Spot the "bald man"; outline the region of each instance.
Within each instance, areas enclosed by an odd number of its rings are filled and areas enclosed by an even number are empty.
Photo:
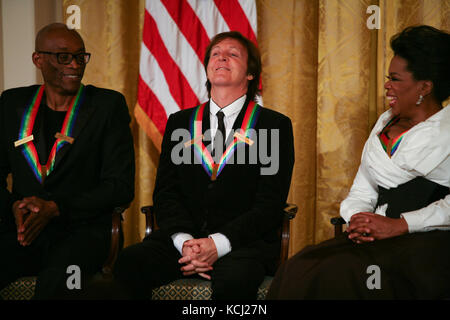
[[[124,96],[117,92],[81,84],[85,68],[90,59],[80,35],[63,24],[56,23],[44,27],[36,36],[35,51],[32,55],[33,64],[42,72],[44,84],[7,90],[3,92],[0,99],[0,289],[22,276],[38,275],[35,293],[35,299],[49,299],[61,297],[68,288],[66,284],[72,266],[78,266],[81,273],[82,286],[71,290],[83,290],[86,280],[100,269],[109,252],[111,229],[111,213],[113,208],[131,202],[134,195],[134,155],[132,138],[129,126],[130,118]],[[11,174],[13,183],[12,191],[7,189],[6,177]]]

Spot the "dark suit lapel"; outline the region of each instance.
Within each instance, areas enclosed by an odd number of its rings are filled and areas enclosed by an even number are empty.
[[[26,99],[25,97],[24,101],[20,102],[16,109],[17,113],[18,121],[19,124],[17,132],[17,138],[19,137],[19,133],[20,127],[22,123],[25,112],[28,108],[32,102],[37,90],[40,88],[40,85],[34,85],[29,89],[29,93],[26,94]]]
[[[74,138],[73,144],[66,143],[60,148],[56,155],[54,167],[52,172],[55,171],[58,165],[61,161],[69,152],[72,148],[72,145],[77,143],[77,139],[85,125],[91,117],[92,112],[95,110],[95,107],[91,97],[89,87],[85,87],[83,95],[81,98],[81,105],[76,118],[72,132],[72,138]]]
[[[33,136],[32,144],[33,144],[36,150],[38,157],[38,161],[46,162],[48,160],[43,158],[47,157],[46,156],[46,149],[47,147],[45,138],[44,119],[45,106],[43,102],[45,99],[45,93],[44,91],[41,101],[38,112],[35,119],[32,132]],[[19,136],[19,132],[21,128],[22,122],[24,119],[25,113],[28,109],[34,98],[36,94],[37,90],[39,90],[41,86],[39,85],[34,85],[30,87],[29,91],[26,95],[26,99],[20,103],[16,110],[19,124],[17,132],[17,139]]]
[[[247,98],[236,119],[233,125],[233,129],[229,136],[227,138],[226,143],[227,147],[232,140],[233,142],[233,133],[236,132],[237,129],[241,128],[244,118],[246,111],[248,105],[250,100]]]
[[[247,137],[254,142],[251,147],[248,143],[239,143],[235,144],[234,148],[233,161],[239,161],[243,160],[244,163],[235,162],[235,164],[242,164],[247,163],[244,161],[250,161],[250,154],[251,148],[256,148],[257,144],[256,144],[258,137],[257,138],[256,128],[258,121],[258,113],[255,114],[256,118],[253,127],[250,127],[251,130],[246,133]],[[233,125],[233,129],[227,138],[227,147],[232,144],[235,138],[234,133],[239,132],[238,130],[242,128],[245,116],[248,108],[251,101],[247,98],[235,121]],[[223,170],[226,170],[228,166],[226,164]],[[246,157],[241,158],[243,153]],[[253,107],[248,110],[251,111]],[[259,108],[263,108],[260,105]]]
[[[242,125],[245,115],[250,100],[247,98],[235,121],[233,125],[233,129],[227,138],[226,143],[227,148],[228,146],[234,139],[234,134],[237,130],[238,129],[242,127]],[[246,146],[246,144],[239,144],[238,143],[237,148],[241,148]]]

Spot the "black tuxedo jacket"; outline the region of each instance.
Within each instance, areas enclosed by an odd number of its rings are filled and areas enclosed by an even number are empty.
[[[85,100],[81,106],[72,132],[74,140],[73,144],[67,143],[58,151],[54,168],[42,185],[37,179],[19,147],[14,147],[14,142],[18,139],[20,123],[25,109],[29,104],[38,87],[34,86],[11,89],[3,92],[0,99],[0,218],[4,224],[14,223],[11,207],[13,202],[24,197],[35,196],[56,202],[60,210],[61,216],[53,220],[58,223],[75,224],[98,221],[111,221],[110,214],[113,207],[129,203],[134,197],[134,157],[133,142],[129,126],[130,118],[124,96],[114,91],[86,85]],[[33,130],[34,142],[39,155],[45,147],[44,128],[41,114],[46,97],[43,97]],[[12,174],[13,186],[11,193],[6,188],[6,176]]]
[[[288,195],[294,161],[294,154],[292,124],[289,118],[277,112],[262,107],[255,128],[257,136],[252,138],[256,142],[251,147],[246,144],[241,146],[245,151],[247,161],[243,164],[235,160],[233,164],[227,164],[215,181],[211,180],[201,164],[184,163],[176,164],[172,160],[184,151],[193,154],[193,146],[180,149],[180,143],[185,143],[186,139],[179,138],[172,142],[172,133],[177,129],[189,129],[190,121],[194,109],[181,110],[169,117],[164,135],[154,194],[154,208],[159,231],[152,233],[152,238],[164,238],[171,242],[170,236],[178,232],[190,233],[196,238],[205,237],[209,234],[222,233],[229,239],[233,250],[241,248],[257,248],[264,250],[268,243],[278,242],[279,238],[276,233],[282,218],[282,211]],[[250,148],[261,148],[264,143],[261,129],[279,130],[279,141],[268,139],[269,151],[271,142],[279,147],[279,153],[273,156],[279,156],[279,167],[276,174],[268,175],[261,174],[261,168],[270,166],[259,157],[256,163],[249,163]],[[205,135],[209,126],[209,103],[205,106],[202,125],[202,130]],[[247,100],[232,128],[240,128],[248,101]],[[232,137],[227,137],[228,144]]]

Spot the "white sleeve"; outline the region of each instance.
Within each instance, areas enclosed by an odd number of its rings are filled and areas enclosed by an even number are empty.
[[[218,254],[219,259],[220,258],[227,254],[231,251],[231,245],[229,239],[224,235],[220,233],[215,233],[208,236],[214,241]],[[171,236],[174,245],[177,250],[182,254],[183,245],[185,241],[194,239],[192,235],[185,233],[179,232],[181,233],[176,233]]]
[[[209,234],[209,238],[213,239],[214,243],[215,243],[218,255],[218,258],[220,258],[232,251],[231,250],[231,245],[229,239],[224,235],[220,233],[215,233],[210,235]]]
[[[182,256],[182,250],[184,242],[188,240],[192,240],[193,238],[193,236],[187,233],[178,232],[180,233],[176,233],[171,236],[173,243],[175,247],[180,253]]]
[[[419,232],[428,231],[436,229],[446,230],[450,230],[450,195],[448,195],[442,199],[432,203],[426,207],[422,208],[418,210],[407,212],[400,215],[406,220],[408,224],[408,228],[410,233],[415,232]]]
[[[348,223],[352,215],[359,212],[373,212],[378,198],[378,187],[372,178],[364,161],[362,161],[355,178],[353,184],[347,197],[341,202],[340,209],[340,216]]]

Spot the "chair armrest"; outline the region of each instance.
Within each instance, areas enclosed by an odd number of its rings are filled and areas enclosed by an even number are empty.
[[[145,235],[146,237],[150,235],[153,230],[154,230],[156,225],[154,212],[153,211],[153,206],[151,205],[147,206],[145,206],[141,207],[141,213],[144,214],[145,214],[145,218],[146,224]]]
[[[347,223],[346,222],[342,217],[334,217],[330,219],[331,224],[334,225],[335,231],[335,237],[340,236],[338,235],[342,234],[342,226]]]
[[[114,207],[112,214],[112,224],[110,252],[108,257],[103,265],[102,270],[103,276],[108,277],[112,277],[113,268],[118,255],[118,253],[123,243],[121,243],[121,229],[122,213],[130,206],[128,205],[121,207]]]
[[[280,256],[278,264],[279,265],[288,259],[289,244],[290,236],[290,221],[296,216],[298,209],[297,205],[287,203],[285,208],[283,210],[283,218],[281,232],[281,243]]]

